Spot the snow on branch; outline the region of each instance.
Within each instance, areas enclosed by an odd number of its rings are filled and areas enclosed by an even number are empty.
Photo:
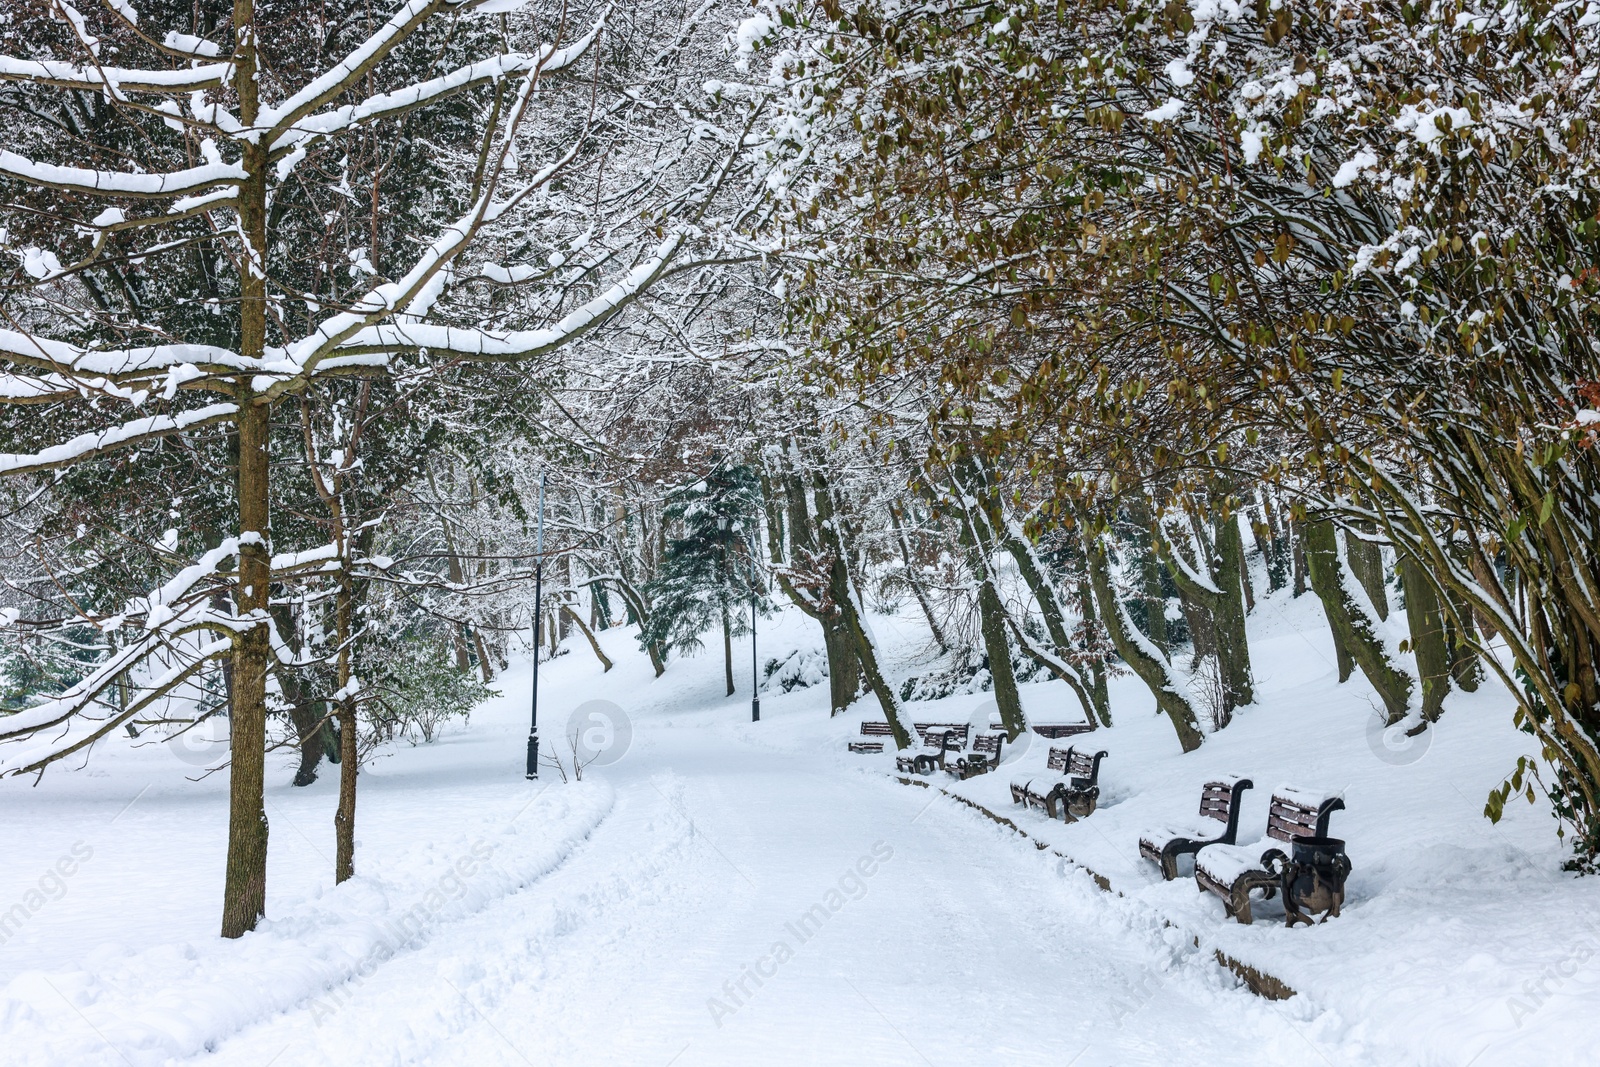
[[[508,199],[495,201],[495,182],[490,182],[473,206],[440,234],[401,279],[374,287],[356,302],[351,310],[328,317],[311,334],[282,351],[283,358],[264,364],[262,376],[252,384],[267,402],[308,380],[326,357],[337,352],[345,356],[357,356],[363,351],[341,352],[341,347],[370,324],[403,309],[407,315],[420,316],[426,314],[441,286],[442,272],[466,249],[486,222],[493,221],[557,174],[576,157],[583,139],[576,137],[565,155],[548,165]],[[509,152],[509,139],[537,81],[531,75],[524,79],[508,130],[505,152]],[[366,352],[386,352],[386,347],[368,346]]]
[[[569,66],[585,54],[604,26],[607,12],[597,21],[586,35],[571,45],[558,49],[547,43],[536,53],[507,53],[461,67],[447,74],[400,89],[374,95],[356,104],[309,116],[275,132],[270,140],[275,155],[371,120],[394,117],[468,89],[494,82],[507,77],[551,73]]]
[[[685,242],[683,234],[674,234],[655,249],[653,254],[607,290],[574,310],[553,326],[533,330],[501,332],[441,325],[395,323],[369,327],[355,334],[338,352],[397,352],[427,349],[430,353],[468,359],[506,361],[530,358],[558,349],[599,327],[634,301],[667,270]]]
[[[60,725],[92,706],[101,693],[129,671],[161,650],[179,648],[183,643],[175,640],[189,633],[210,628],[215,621],[204,603],[194,606],[171,626],[149,632],[117,651],[88,675],[59,695],[0,719],[0,742],[17,739]],[[163,676],[157,676],[148,683],[152,691],[165,692],[180,679],[163,680]],[[0,777],[9,772],[2,768],[17,762],[13,759],[0,762]],[[215,643],[231,647],[231,635]],[[208,642],[202,649],[210,648],[212,643]]]
[[[212,640],[184,650],[179,661],[141,686],[142,695],[124,709],[102,719],[82,715],[105,689],[120,676],[164,647],[174,649],[151,638],[125,649],[61,697],[0,720],[0,741],[30,737],[42,730],[66,723],[68,728],[45,743],[28,748],[0,760],[0,777],[39,772],[52,763],[91,745],[181,685],[212,660],[229,652],[233,644],[230,638]]]
[[[0,55],[0,80],[22,81],[70,89],[98,88],[120,97],[122,92],[151,93],[179,95],[221,87],[231,75],[232,68],[230,63],[212,63],[176,70],[145,70],[98,66],[83,68],[62,61],[35,61]]]
[[[41,163],[6,150],[0,150],[0,175],[39,185],[71,192],[141,198],[160,198],[173,197],[220,185],[239,185],[246,177],[243,167],[236,163],[215,162],[171,172],[155,174],[137,174],[113,171],[101,171]]]
[[[0,454],[0,475],[20,475],[68,465],[106,453],[198,427],[232,419],[239,412],[236,403],[222,403],[180,413],[149,416],[106,429],[80,435],[63,444],[51,446],[33,454]]]
[[[0,404],[47,403],[80,398],[80,391],[74,385],[57,375],[36,376],[9,374],[0,374]]]
[[[216,589],[202,585],[239,553],[240,538],[226,538],[146,596],[129,600],[124,613],[100,624],[114,629],[130,618],[144,617],[142,633],[61,694],[0,719],[0,742],[30,737],[41,731],[68,724],[66,731],[46,744],[0,761],[0,776],[31,772],[90,744],[134,714],[170,692],[210,660],[231,650],[234,633],[261,621],[240,618],[215,610],[210,604]],[[109,686],[160,653],[177,656],[180,661],[141,686],[143,697],[107,720],[85,716]],[[187,637],[200,631],[222,632],[222,636],[200,644]],[[300,557],[319,557],[327,551],[319,548]]]
[[[116,350],[92,350],[33,334],[0,329],[0,357],[35,368],[63,374],[80,374],[114,379],[128,375],[148,375],[154,372],[187,368],[210,373],[225,373],[248,369],[252,364],[228,349],[198,344],[173,344]]]
[[[424,349],[457,358],[503,361],[532,358],[568,344],[598,327],[634,301],[672,266],[686,239],[682,232],[672,234],[617,284],[575,310],[551,328],[506,333],[415,323],[393,323],[357,327],[407,303],[406,313],[421,316],[428,307],[411,307],[408,302],[428,287],[439,272],[471,243],[481,225],[495,220],[551,178],[577,154],[579,139],[575,139],[567,155],[548,165],[505,200],[492,201],[493,183],[468,213],[450,227],[420,258],[404,278],[372,290],[351,311],[330,318],[312,335],[290,348],[284,371],[296,376],[311,375],[327,355],[393,354]],[[728,177],[738,151],[730,153],[688,192],[678,211],[695,218]],[[525,80],[507,130],[515,130],[536,78]],[[293,387],[294,377],[277,382],[261,381],[255,386],[269,397]],[[761,109],[753,107],[746,123],[746,133]]]
[[[296,125],[307,115],[335,98],[362,78],[431,17],[446,6],[460,8],[468,5],[450,3],[446,0],[407,0],[387,23],[339,62],[276,107],[264,108],[260,116],[259,126],[276,132]]]

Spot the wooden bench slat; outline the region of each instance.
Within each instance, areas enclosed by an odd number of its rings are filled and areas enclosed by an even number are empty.
[[[1220,802],[1203,802],[1198,810],[1200,815],[1221,821],[1227,822],[1230,811],[1230,806],[1226,801]]]
[[[1269,807],[1269,816],[1267,835],[1278,840],[1288,842],[1298,836],[1319,836],[1327,821],[1327,814],[1319,814],[1319,808],[1275,794]],[[1323,800],[1321,807],[1325,807],[1333,798]]]
[[[1337,796],[1327,796],[1313,804],[1299,798],[1315,795],[1296,790],[1284,789],[1273,794],[1270,799],[1267,837],[1291,844],[1296,837],[1325,837],[1332,811],[1344,809],[1344,800]],[[1258,888],[1271,890],[1274,877],[1264,869],[1254,868],[1243,870],[1226,886],[1203,866],[1203,853],[1197,856],[1195,875],[1198,886],[1223,898],[1229,916],[1244,924],[1251,923],[1250,893]]]
[[[1093,724],[1085,723],[1031,724],[1032,731],[1041,736],[1051,739],[1059,739],[1074,736],[1085,733],[1091,732],[1096,728]]]

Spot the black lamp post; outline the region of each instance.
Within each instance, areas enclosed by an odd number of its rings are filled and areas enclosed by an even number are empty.
[[[754,579],[754,567],[752,561],[751,572],[751,620],[752,654],[752,722],[760,722],[760,708],[758,680],[756,636],[757,598],[757,590]]]
[[[760,722],[760,712],[758,666],[756,638],[756,627],[758,591],[755,579],[755,568],[754,559],[747,540],[740,538],[740,526],[731,524],[727,516],[718,518],[718,529],[724,532],[733,531],[728,543],[729,559],[731,565],[733,552],[736,545],[742,544],[748,568],[748,579],[750,586],[750,595],[752,651],[752,722]]]
[[[530,731],[527,741],[527,759],[525,776],[527,780],[536,780],[538,776],[539,742],[537,731],[538,675],[541,643],[543,536],[543,526],[545,483],[545,475],[541,473],[539,483],[536,548],[535,598],[531,629],[532,637],[532,681]]]

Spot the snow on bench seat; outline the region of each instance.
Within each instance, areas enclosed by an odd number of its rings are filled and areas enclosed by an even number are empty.
[[[1208,845],[1198,852],[1195,858],[1197,877],[1203,872],[1206,877],[1219,884],[1231,888],[1234,882],[1248,872],[1262,869],[1261,856],[1270,847],[1264,840],[1247,845]]]
[[[1251,780],[1236,776],[1227,777],[1208,782],[1203,787],[1198,813],[1210,822],[1204,824],[1171,826],[1147,832],[1139,841],[1139,854],[1160,866],[1164,881],[1176,878],[1178,857],[1212,845],[1235,845],[1240,814],[1240,799],[1244,791],[1253,787]]]
[[[1195,876],[1198,886],[1223,898],[1227,914],[1246,926],[1252,922],[1249,892],[1260,888],[1269,899],[1274,893],[1276,878],[1266,870],[1263,855],[1279,842],[1290,844],[1298,837],[1325,837],[1332,811],[1344,809],[1344,800],[1337,795],[1320,794],[1290,787],[1280,787],[1272,793],[1266,837],[1250,845],[1213,844],[1202,847],[1196,855]]]

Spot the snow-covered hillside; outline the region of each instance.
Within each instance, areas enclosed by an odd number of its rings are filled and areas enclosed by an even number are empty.
[[[1588,1063],[1586,1006],[1600,989],[1591,927],[1600,883],[1558,873],[1561,850],[1543,809],[1518,805],[1493,829],[1480,813],[1516,742],[1503,693],[1454,694],[1439,728],[1398,752],[1370,730],[1371,697],[1360,678],[1338,687],[1316,599],[1277,595],[1251,615],[1260,700],[1188,756],[1135,678],[1113,680],[1117,725],[1086,740],[1106,751],[1101,809],[1073,826],[1012,806],[1006,780],[1043,764],[1051,741],[1015,746],[999,774],[910,788],[892,774],[892,757],[848,755],[844,742],[879,712],[870,696],[830,721],[825,686],[763,693],[761,723],[750,723],[748,677],[724,699],[720,655],[677,660],[659,680],[622,629],[598,635],[618,667],[606,674],[581,643],[541,668],[542,735],[559,749],[567,722],[591,728],[585,701],[612,701],[632,734],[575,782],[521,777],[529,679],[526,665],[498,681],[503,694],[434,744],[396,751],[363,773],[356,880],[332,887],[332,780],[294,790],[286,766],[273,767],[268,922],[236,942],[215,937],[226,819],[226,772],[191,781],[200,769],[159,746],[108,745],[81,768],[55,768],[36,789],[8,780],[0,807],[6,934],[0,953],[0,1058],[12,1065],[299,1064],[1195,1064],[1225,1062],[1458,1065]],[[1333,817],[1355,863],[1343,916],[1315,928],[1285,929],[1275,903],[1242,928],[1187,878],[1165,884],[1135,850],[1140,831],[1192,815],[1202,781],[1225,772],[1252,776],[1241,842],[1260,835],[1268,791],[1279,783],[1343,793],[1349,808]],[[812,647],[816,628],[794,612],[762,627],[763,660]],[[877,617],[874,631],[912,673],[926,635],[905,619]],[[1025,707],[1037,722],[1077,718],[1069,694],[1055,682],[1024,687]],[[984,693],[912,705],[917,720],[962,721],[989,714]],[[1294,988],[1283,1002],[1257,997],[1217,962],[1217,950]],[[1021,835],[940,791],[944,789],[1014,822]]]

